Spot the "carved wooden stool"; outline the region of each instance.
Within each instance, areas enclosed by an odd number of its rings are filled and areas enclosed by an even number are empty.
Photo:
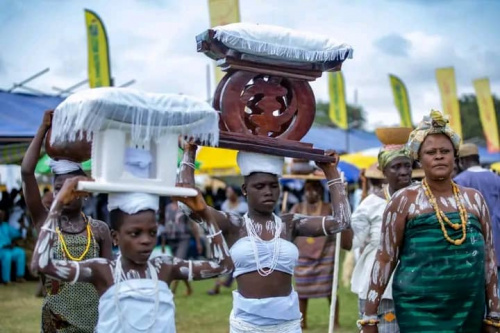
[[[324,71],[337,71],[341,69],[342,62],[351,55],[353,49],[343,44],[335,50],[330,50],[332,60],[316,61],[312,59],[322,56],[329,58],[326,50],[300,50],[291,56],[289,51],[294,49],[286,45],[276,45],[264,40],[255,41],[255,31],[266,34],[266,29],[271,30],[271,38],[281,38],[281,34],[298,34],[297,38],[310,38],[310,36],[276,27],[264,26],[255,26],[240,23],[211,29],[197,36],[197,50],[217,61],[217,65],[226,73],[216,88],[213,100],[213,107],[220,112],[220,147],[319,161],[330,161],[331,157],[326,157],[323,150],[313,148],[312,144],[299,142],[312,126],[315,115],[315,96],[308,82],[320,77]],[[251,30],[250,38],[245,40],[245,30]],[[240,28],[244,31],[234,38],[234,30],[238,33]],[[312,60],[303,59],[309,56]]]

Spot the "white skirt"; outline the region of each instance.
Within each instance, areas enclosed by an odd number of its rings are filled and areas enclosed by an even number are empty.
[[[238,291],[233,291],[233,309],[230,316],[230,333],[257,332],[301,333],[301,314],[299,308],[297,292],[293,291],[290,295],[283,297],[274,297],[258,299],[246,298],[241,295]]]
[[[233,311],[231,311],[230,320],[230,333],[247,333],[251,332],[256,333],[302,333],[301,324],[301,319],[298,319],[285,322],[281,324],[261,326],[254,325],[250,323],[246,322],[235,317]]]

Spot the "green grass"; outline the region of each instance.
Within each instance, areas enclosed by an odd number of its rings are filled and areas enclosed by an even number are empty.
[[[181,281],[175,297],[177,330],[178,333],[213,333],[228,332],[228,319],[232,304],[231,289],[222,289],[220,294],[216,296],[208,296],[205,292],[213,286],[214,280],[193,282],[193,295],[185,297],[185,287]],[[0,332],[5,333],[22,333],[39,332],[40,322],[40,312],[42,299],[33,297],[36,289],[36,283],[32,282],[20,283],[7,286],[0,285]],[[339,291],[341,329],[336,333],[344,333],[357,332],[355,324],[357,317],[357,297],[342,286]],[[329,307],[326,299],[310,299],[308,313],[308,328],[305,332],[312,333],[327,332],[328,326]]]

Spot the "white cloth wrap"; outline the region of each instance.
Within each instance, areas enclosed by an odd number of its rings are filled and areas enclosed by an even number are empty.
[[[159,208],[159,196],[151,194],[143,193],[110,193],[108,197],[108,211],[111,211],[115,209],[119,209],[124,212],[130,215],[138,212],[144,210],[152,210],[157,211]]]
[[[61,175],[70,173],[75,171],[82,170],[81,164],[72,161],[66,160],[56,160],[50,159],[49,163],[49,167],[50,167],[53,174],[57,175]]]
[[[240,151],[237,155],[237,163],[240,169],[243,176],[247,176],[255,172],[260,172],[273,174],[279,176],[281,176],[283,172],[284,158],[282,157],[264,154],[249,152]]]
[[[360,299],[369,299],[368,291],[370,285],[372,269],[376,258],[377,250],[380,244],[383,215],[385,209],[387,205],[387,201],[374,194],[369,194],[359,205],[354,211],[351,217],[351,228],[354,234],[352,248],[353,250],[363,248],[362,252],[354,268],[351,281],[351,291],[357,294]],[[393,275],[392,274],[389,281],[381,299],[392,299],[392,289]]]
[[[273,297],[257,299],[243,297],[238,291],[233,291],[233,308],[230,317],[230,333],[253,332],[274,332],[301,333],[301,314],[299,308],[298,294],[294,290],[290,295],[282,297]]]
[[[96,333],[121,333],[144,332],[135,329],[128,324],[127,321],[139,328],[148,326],[152,319],[151,316],[154,315],[154,298],[151,294],[155,287],[155,282],[150,279],[134,279],[112,285],[101,297],[99,303],[99,317],[96,329]],[[175,307],[172,294],[166,283],[162,281],[158,281],[159,299],[159,306],[155,322],[149,332],[175,333]],[[122,318],[126,318],[126,320],[120,321],[119,311],[116,306],[115,297],[116,288],[119,288],[119,299]],[[149,293],[149,297],[144,295]]]
[[[314,62],[321,62],[338,60],[342,61],[347,58],[352,58],[353,50],[350,45],[336,41],[326,36],[299,31],[276,26],[247,23],[234,23],[221,26],[214,27],[215,34],[214,38],[218,40],[229,48],[244,53],[293,61]]]
[[[93,132],[112,128],[130,131],[132,141],[137,142],[149,142],[149,140],[157,140],[168,132],[190,137],[199,140],[208,145],[217,145],[219,136],[218,119],[218,113],[207,102],[185,95],[148,93],[126,88],[106,87],[86,90],[72,94],[55,109],[52,124],[51,144],[58,142],[73,141],[77,139],[82,139],[85,131],[86,137],[90,141]]]

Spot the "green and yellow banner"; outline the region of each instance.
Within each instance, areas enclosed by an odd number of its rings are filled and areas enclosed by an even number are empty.
[[[500,141],[498,125],[493,99],[491,93],[489,78],[487,78],[473,80],[473,84],[475,89],[479,112],[484,134],[486,139],[488,152],[495,153],[500,151]]]
[[[210,19],[210,27],[214,27],[228,24],[240,22],[239,0],[208,0],[209,11]],[[217,67],[215,67],[215,82],[218,83],[222,78],[225,74]]]
[[[413,127],[411,113],[410,105],[408,92],[403,82],[399,78],[394,75],[389,75],[391,87],[393,92],[394,101],[395,105],[399,112],[400,116],[400,127]]]
[[[458,102],[456,83],[454,69],[452,66],[447,68],[442,68],[436,69],[436,77],[441,97],[443,110],[444,114],[448,115],[450,123],[451,128],[462,137],[462,130],[460,114],[459,101]]]
[[[329,115],[330,119],[334,124],[340,128],[344,129],[348,129],[348,124],[347,109],[345,91],[345,84],[343,75],[341,71],[334,72],[328,72],[329,98],[330,96]]]
[[[99,87],[112,86],[109,57],[108,41],[105,28],[101,20],[97,14],[87,9],[85,11],[85,20],[87,35],[88,57],[88,72],[89,84],[91,88]]]

